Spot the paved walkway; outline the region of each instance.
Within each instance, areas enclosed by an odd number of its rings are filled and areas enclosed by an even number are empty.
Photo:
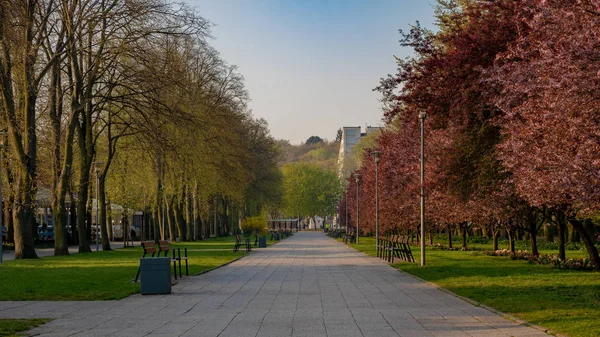
[[[511,322],[482,308],[477,307],[435,288],[391,267],[378,259],[366,256],[317,232],[301,232],[269,248],[258,250],[231,264],[200,276],[183,278],[173,289],[173,294],[161,296],[147,296],[135,295],[119,301],[73,302],[0,302],[0,318],[48,317],[56,320],[29,332],[41,336],[184,336],[188,337],[207,336],[274,336],[329,336],[375,336],[379,337],[396,336],[547,336],[540,331]]]

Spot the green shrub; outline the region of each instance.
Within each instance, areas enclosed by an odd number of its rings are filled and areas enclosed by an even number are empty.
[[[245,236],[249,236],[253,234],[257,234],[260,236],[265,236],[268,231],[266,218],[263,216],[258,216],[254,217],[248,217],[243,219],[241,224],[241,228]]]

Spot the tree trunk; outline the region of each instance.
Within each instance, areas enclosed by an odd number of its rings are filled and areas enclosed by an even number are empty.
[[[99,200],[97,200],[98,206],[97,206],[100,213],[99,216],[99,221],[101,232],[102,246],[102,250],[107,251],[112,250],[110,244],[110,240],[108,231],[107,226],[106,198],[105,185],[105,174],[99,174],[98,178],[99,184],[98,188]]]
[[[108,235],[109,241],[114,237],[113,233],[112,216],[112,212],[111,201],[109,200],[107,200],[106,207],[105,206],[106,211],[106,215],[107,219],[106,224],[108,232]]]
[[[173,207],[173,213],[177,230],[177,232],[179,240],[183,241],[187,241],[185,234],[186,236],[185,222],[183,214],[183,201],[181,200],[175,200],[172,207]]]
[[[87,208],[89,188],[89,178],[90,180],[88,160],[86,153],[87,150],[84,131],[79,130],[78,140],[79,148],[81,153],[80,168],[80,173],[77,206],[77,225],[78,231],[79,253],[91,252],[89,240],[90,234],[86,225]]]
[[[550,242],[554,242],[554,236],[553,232],[554,226],[550,224],[546,224],[544,227],[544,234],[546,241]]]
[[[70,191],[70,198],[71,202],[70,209],[70,219],[71,231],[72,243],[78,245],[78,228],[76,224],[77,224],[77,210],[74,197]]]
[[[68,247],[67,228],[67,212],[65,203],[67,190],[67,182],[70,177],[70,167],[72,163],[72,154],[73,138],[75,123],[71,120],[67,128],[66,140],[64,141],[65,151],[64,163],[61,163],[61,146],[63,142],[61,138],[61,123],[63,107],[61,84],[60,65],[57,61],[52,67],[52,75],[49,88],[48,97],[48,104],[52,135],[53,158],[52,159],[52,189],[51,202],[54,224],[54,256],[69,255]]]
[[[221,197],[221,202],[223,211],[221,212],[220,221],[221,219],[222,229],[222,235],[229,235],[229,221],[227,213],[228,213],[228,204],[229,206],[228,198],[224,197],[222,199]]]
[[[217,229],[217,222],[218,204],[218,194],[219,193],[215,194],[214,203],[214,221],[213,225],[214,227],[214,231],[213,233],[216,238],[218,236]]]
[[[516,236],[515,234],[515,230],[511,228],[507,229],[507,232],[509,240],[509,249],[512,254],[515,254],[515,240]]]
[[[531,248],[531,252],[533,256],[539,256],[539,254],[537,246],[537,235],[538,229],[537,225],[535,221],[530,221],[529,226],[530,242]]]
[[[467,244],[467,225],[463,223],[463,224],[460,225],[461,229],[462,239],[462,250],[466,250],[468,249]]]
[[[152,239],[157,243],[158,239],[162,237],[162,233],[160,223],[161,222],[160,215],[160,203],[158,207],[157,205],[157,211],[156,209],[153,213],[154,219],[153,223],[154,229],[154,231]]]
[[[493,245],[493,251],[495,251],[499,250],[498,247],[498,242],[500,231],[499,229],[495,229],[492,231]]]
[[[12,214],[14,225],[15,259],[33,259],[38,258],[34,248],[33,225],[35,221],[33,210],[31,206],[32,204],[32,198],[28,196],[22,196],[19,198],[15,198],[16,202],[13,206],[13,214]]]
[[[186,233],[186,239],[190,241],[194,241],[193,230],[194,222],[193,218],[192,207],[192,199],[190,191],[190,187],[186,185],[185,211]]]
[[[600,270],[600,258],[598,250],[594,244],[594,241],[592,237],[590,237],[582,223],[578,220],[574,219],[570,219],[569,221],[573,227],[580,235],[583,242],[586,247],[590,260],[594,266],[596,270]]]
[[[202,239],[199,220],[198,209],[198,186],[197,182],[194,183],[193,204],[193,239],[196,240],[200,240]]]
[[[174,220],[172,214],[173,213],[172,206],[172,201],[166,199],[165,201],[166,207],[166,216],[169,235],[169,239],[172,241],[176,240],[175,239],[175,231],[174,226],[175,228]]]
[[[564,214],[562,215],[558,215],[557,218],[558,231],[559,243],[558,241],[559,249],[559,259],[561,260],[565,260],[566,258],[565,242],[566,236],[566,224],[563,218]]]
[[[452,236],[452,232],[449,227],[447,230],[448,240],[448,246],[450,249],[453,248]]]

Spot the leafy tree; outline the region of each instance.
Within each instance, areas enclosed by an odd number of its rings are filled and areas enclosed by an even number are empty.
[[[599,209],[600,195],[596,187],[597,173],[600,168],[598,159],[600,126],[598,122],[598,77],[597,70],[600,63],[596,50],[600,47],[598,3],[591,1],[566,2],[551,1],[522,7],[518,15],[528,29],[520,31],[519,38],[507,51],[498,57],[494,69],[489,72],[493,82],[504,88],[503,95],[499,95],[495,101],[506,113],[500,121],[504,138],[500,148],[500,156],[507,168],[512,172],[517,192],[530,204],[539,207],[548,207],[552,215],[548,219],[558,224],[561,246],[560,258],[565,259],[564,245],[566,232],[566,221],[570,222],[580,235],[596,268],[600,270],[600,257],[593,238],[583,226],[583,220]]]
[[[294,163],[283,166],[283,174],[284,198],[285,212],[290,216],[306,216],[313,217],[319,214],[327,214],[330,209],[339,198],[341,194],[341,183],[335,171],[330,169],[324,169],[316,165],[307,163]]]
[[[341,142],[343,134],[342,128],[339,128],[336,133],[336,136],[334,142],[339,143]]]
[[[312,145],[320,143],[323,143],[323,141],[320,137],[316,136],[311,136],[306,140],[305,145]]]

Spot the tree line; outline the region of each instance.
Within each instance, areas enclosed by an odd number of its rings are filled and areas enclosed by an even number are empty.
[[[533,255],[538,255],[536,238],[543,225],[550,223],[557,229],[560,259],[565,259],[565,243],[569,228],[580,237],[596,269],[600,269],[600,259],[596,245],[598,234],[595,223],[599,209],[598,173],[600,169],[600,90],[598,72],[600,65],[600,8],[597,1],[504,1],[442,0],[436,5],[437,32],[430,31],[416,24],[407,32],[401,32],[401,45],[414,48],[414,56],[397,60],[397,72],[381,80],[377,89],[382,95],[386,128],[373,147],[363,150],[366,160],[358,171],[362,176],[359,186],[361,229],[374,232],[375,206],[375,164],[370,152],[376,150],[382,151],[379,171],[380,231],[414,230],[419,226],[420,162],[420,143],[419,114],[425,111],[425,152],[426,226],[430,234],[440,229],[449,232],[460,231],[465,239],[468,232],[477,229],[494,238],[496,250],[500,230],[507,232],[514,252],[514,236],[519,232],[528,233]],[[356,198],[356,180],[348,179],[348,205],[354,205]],[[349,207],[352,218],[356,210]]]
[[[277,165],[280,154],[275,140],[270,136],[266,121],[254,118],[247,107],[248,95],[237,69],[223,60],[209,42],[211,23],[187,6],[172,1],[154,0],[115,1],[101,0],[10,0],[0,2],[0,131],[5,131],[3,153],[5,163],[0,178],[4,180],[4,219],[14,240],[16,258],[35,258],[34,233],[38,189],[49,189],[55,235],[55,255],[68,255],[67,215],[73,217],[71,239],[79,244],[79,252],[90,252],[90,231],[94,182],[97,175],[99,212],[103,250],[109,250],[111,202],[145,212],[146,234],[153,233],[154,237],[188,240],[229,233],[236,228],[239,217],[258,214],[281,199],[281,173]]]

